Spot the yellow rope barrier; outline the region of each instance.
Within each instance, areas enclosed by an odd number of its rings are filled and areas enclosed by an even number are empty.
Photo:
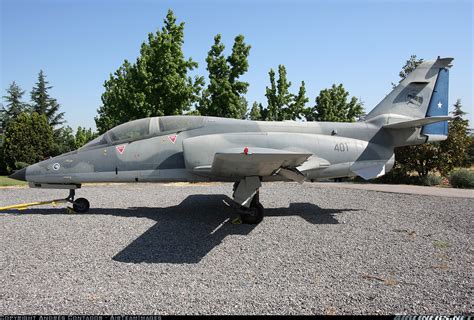
[[[17,209],[18,210],[25,210],[32,206],[37,206],[42,205],[51,204],[54,206],[59,203],[67,203],[68,201],[64,199],[58,199],[54,200],[37,202],[26,203],[13,205],[8,206],[0,207],[0,211],[5,210]]]

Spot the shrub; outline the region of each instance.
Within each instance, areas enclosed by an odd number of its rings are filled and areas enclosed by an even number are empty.
[[[426,175],[428,176],[421,177],[420,180],[420,184],[426,186],[435,186],[441,184],[442,180],[442,178],[441,176],[431,175]]]
[[[32,114],[24,113],[19,114],[14,120],[9,123],[4,135],[3,154],[4,160],[8,168],[13,169],[18,169],[17,164],[21,166],[24,163],[34,163],[42,160],[49,156],[53,140],[53,131],[47,120],[46,116],[33,112]]]
[[[452,172],[449,177],[449,181],[452,186],[456,188],[474,188],[474,172],[470,171],[466,169],[460,169]]]
[[[15,166],[17,170],[19,170],[27,167],[31,164],[25,162],[17,161],[19,162],[15,162]]]

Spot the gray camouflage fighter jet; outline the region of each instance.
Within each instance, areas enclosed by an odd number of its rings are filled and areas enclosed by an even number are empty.
[[[259,200],[259,189],[265,181],[296,181],[301,183],[305,180],[357,176],[367,179],[378,177],[390,171],[394,163],[394,147],[414,145],[447,139],[448,121],[448,81],[452,58],[439,58],[435,61],[426,61],[421,64],[402,81],[361,121],[353,123],[315,122],[268,122],[197,116],[173,116],[155,117],[136,120],[117,126],[77,150],[31,165],[12,174],[11,178],[28,181],[30,187],[70,189],[68,200],[76,212],[87,212],[90,204],[85,198],[74,199],[76,189],[87,182],[174,182],[223,181],[234,182],[233,199],[240,212],[242,221],[246,223],[259,223],[264,215],[264,209]]]

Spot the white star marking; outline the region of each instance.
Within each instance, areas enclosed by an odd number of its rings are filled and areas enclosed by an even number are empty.
[[[437,105],[440,110],[442,107],[442,103],[439,101]]]

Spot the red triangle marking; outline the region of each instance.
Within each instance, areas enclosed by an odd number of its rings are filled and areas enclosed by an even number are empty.
[[[174,144],[176,142],[177,138],[177,136],[175,135],[171,135],[173,136],[168,136],[169,140]]]
[[[120,154],[124,154],[123,153],[125,149],[126,145],[118,145],[117,147],[116,145],[116,149]]]

